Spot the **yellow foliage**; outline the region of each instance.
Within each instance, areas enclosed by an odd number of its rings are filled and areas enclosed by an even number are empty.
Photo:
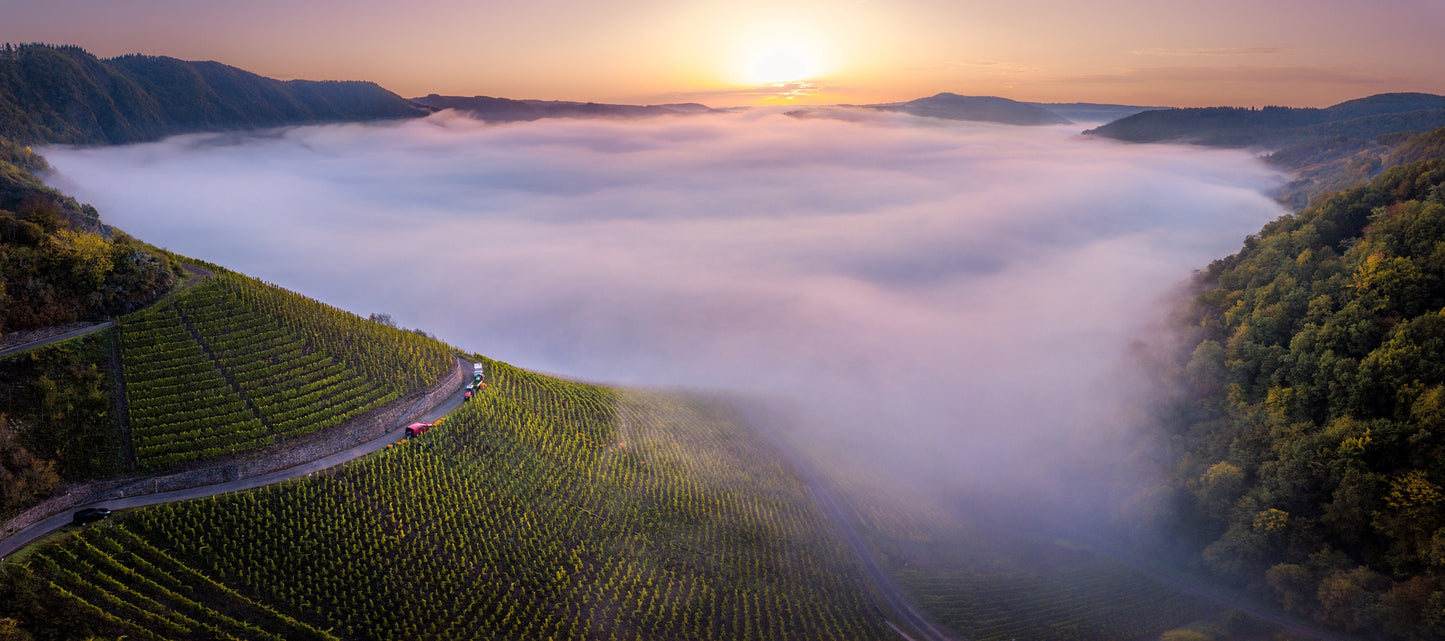
[[[1356,457],[1362,455],[1372,441],[1371,433],[1371,429],[1367,428],[1361,436],[1345,438],[1341,443],[1338,450],[1341,455],[1349,457]]]
[[[1425,513],[1445,499],[1439,488],[1429,481],[1424,472],[1417,470],[1413,470],[1398,477],[1392,482],[1390,490],[1386,497],[1387,505],[1408,518],[1419,518],[1425,516]]]
[[[111,256],[111,244],[107,240],[96,234],[68,229],[59,229],[50,241],[54,247],[73,261],[73,269],[77,276],[85,280],[93,286],[98,287],[103,283],[113,268],[113,262]]]
[[[1267,532],[1272,532],[1281,531],[1286,527],[1289,516],[1288,512],[1281,510],[1272,508],[1257,513],[1254,518],[1253,525],[1256,530]]]

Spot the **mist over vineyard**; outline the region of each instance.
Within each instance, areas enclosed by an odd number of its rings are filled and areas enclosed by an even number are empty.
[[[492,126],[446,112],[411,123],[297,128],[262,136],[200,135],[124,147],[45,149],[59,187],[98,207],[108,222],[168,249],[225,265],[359,313],[382,312],[463,348],[529,368],[607,382],[717,388],[757,394],[791,406],[792,442],[826,446],[828,460],[878,464],[880,473],[941,490],[1089,505],[1097,490],[1073,477],[1077,462],[1105,468],[1120,464],[1122,413],[1144,386],[1124,354],[1158,317],[1167,291],[1282,211],[1263,194],[1279,177],[1245,153],[1166,146],[1129,146],[1078,137],[1079,125],[1029,128],[935,121],[888,114],[805,120],[767,109],[734,114],[639,121],[555,120]]]

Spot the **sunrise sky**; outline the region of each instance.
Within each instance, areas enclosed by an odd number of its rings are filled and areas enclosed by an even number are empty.
[[[527,2],[340,0],[0,0],[0,41],[76,44],[102,57],[139,53],[218,61],[276,78],[365,79],[408,97],[431,93],[639,103],[696,101],[718,106],[773,102],[858,103],[906,100],[943,91],[1041,101],[1083,101],[1176,106],[1263,105],[1320,106],[1389,90],[1445,93],[1444,3],[1439,0],[1015,0],[1011,2],[970,0],[534,0]]]

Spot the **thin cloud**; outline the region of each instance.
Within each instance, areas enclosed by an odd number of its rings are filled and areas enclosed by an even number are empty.
[[[1065,76],[1047,80],[1045,84],[1126,84],[1187,83],[1307,83],[1360,86],[1383,85],[1399,82],[1400,78],[1347,69],[1318,66],[1274,66],[1234,65],[1230,66],[1179,66],[1128,68],[1106,73]]]
[[[1299,48],[1275,46],[1257,46],[1253,47],[1215,48],[1175,49],[1142,49],[1129,52],[1134,55],[1151,56],[1207,57],[1273,55],[1298,51]]]
[[[1041,68],[1030,65],[988,60],[951,60],[941,64],[908,68],[907,71],[933,71],[957,69],[969,69],[989,71],[1004,74],[1031,74],[1040,72]]]

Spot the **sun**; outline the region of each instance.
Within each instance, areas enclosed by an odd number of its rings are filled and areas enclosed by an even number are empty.
[[[735,38],[730,57],[733,80],[741,86],[768,86],[818,80],[827,75],[832,65],[831,47],[815,25],[799,24],[795,21],[779,22],[755,24],[750,28],[739,32]]]
[[[812,79],[818,75],[818,66],[815,56],[811,56],[800,46],[793,44],[777,44],[766,47],[755,52],[745,74],[750,83],[767,85],[788,83]]]

